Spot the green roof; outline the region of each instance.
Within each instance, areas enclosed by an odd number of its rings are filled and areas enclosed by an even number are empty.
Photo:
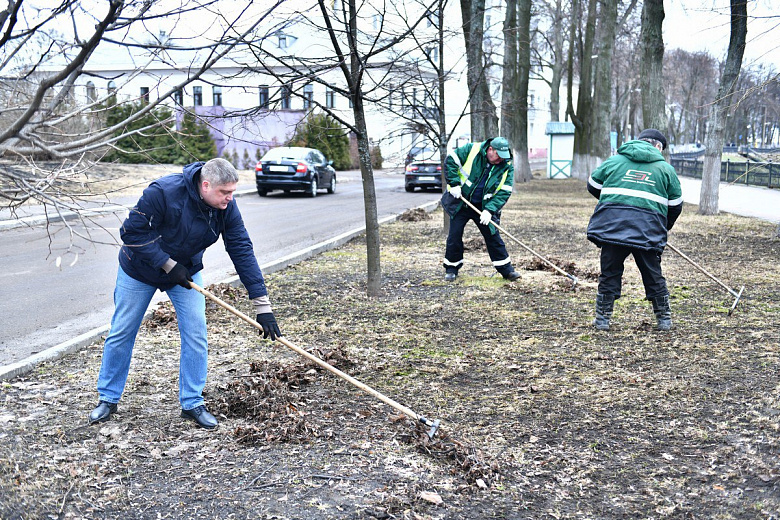
[[[574,124],[570,122],[549,122],[546,124],[545,135],[564,134],[575,134],[575,129]]]

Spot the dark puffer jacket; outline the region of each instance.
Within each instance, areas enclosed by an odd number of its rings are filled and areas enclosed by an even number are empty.
[[[610,244],[645,250],[663,251],[667,240],[667,233],[681,212],[683,200],[679,180],[673,167],[665,161],[660,151],[648,142],[636,140],[623,144],[618,150],[618,154],[607,159],[593,172],[588,182],[588,189],[599,201],[590,220],[586,237],[597,245]]]
[[[120,233],[124,244],[118,253],[121,268],[132,278],[166,291],[175,285],[162,267],[170,257],[193,274],[203,269],[202,259],[205,249],[215,243],[221,234],[228,253],[243,284],[248,289],[250,299],[267,295],[267,291],[262,273],[255,257],[252,244],[235,201],[231,201],[225,211],[210,207],[202,201],[198,188],[202,163],[198,162],[185,166],[182,174],[167,175],[153,182],[148,186],[124,223]]]

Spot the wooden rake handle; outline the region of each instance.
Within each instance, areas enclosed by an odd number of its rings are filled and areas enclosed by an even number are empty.
[[[541,255],[525,244],[495,222],[491,220],[490,224],[496,227],[499,231],[503,233],[519,245],[560,273],[572,280],[573,286],[577,284],[578,278],[575,276],[564,271],[556,265]],[[481,214],[480,210],[469,201],[463,197],[460,199],[468,206],[476,212]]]
[[[413,411],[336,368],[324,361],[282,337],[277,337],[276,340],[295,352],[300,355],[312,361],[324,369],[345,380],[358,388],[371,395],[400,412],[410,417],[415,421],[419,421],[428,426],[433,426],[434,422],[430,421],[424,417],[419,415]],[[256,328],[262,331],[262,326],[256,321],[229,304],[225,302],[209,291],[201,287],[194,282],[190,282],[191,287],[212,301]],[[438,428],[438,419],[436,422]]]
[[[732,289],[696,262],[694,261],[672,244],[667,242],[666,246],[676,253],[704,274],[710,278],[735,297],[734,301],[727,314],[731,316],[740,300],[744,290],[744,286],[742,286],[738,292]]]

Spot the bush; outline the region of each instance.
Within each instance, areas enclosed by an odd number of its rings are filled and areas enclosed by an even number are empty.
[[[179,131],[175,127],[162,125],[148,130],[124,137],[115,142],[115,148],[108,151],[101,160],[106,161],[135,164],[139,163],[186,164],[197,161],[206,161],[216,156],[216,146],[207,126],[199,121],[190,113],[184,113]],[[134,121],[115,133],[115,137],[119,137],[131,131],[150,126],[170,118],[173,113],[169,107],[157,107],[149,113]],[[107,111],[105,126],[111,126],[119,124],[143,108],[145,103],[137,102],[110,106]]]
[[[115,148],[110,149],[100,160],[106,161],[136,164],[141,163],[172,163],[172,158],[177,155],[177,144],[175,138],[171,135],[175,130],[169,127],[159,126],[158,127],[118,139],[114,144]],[[166,107],[159,107],[115,132],[113,137],[119,137],[132,131],[152,125],[171,117],[172,111]],[[107,111],[105,125],[108,127],[120,124],[143,108],[144,104],[137,102],[111,106]]]
[[[383,159],[380,147],[377,145],[372,147],[371,147],[370,151],[371,163],[373,169],[382,169],[383,163]]]
[[[351,164],[349,152],[349,140],[345,131],[335,119],[325,114],[316,114],[312,113],[307,118],[298,128],[287,146],[298,146],[318,149],[325,154],[326,158],[333,161],[333,165],[336,170],[350,169]]]
[[[185,112],[183,117],[180,131],[176,135],[177,140],[179,147],[179,152],[172,162],[175,164],[188,164],[197,161],[206,161],[216,157],[216,144],[211,135],[208,126],[198,120],[190,112]]]

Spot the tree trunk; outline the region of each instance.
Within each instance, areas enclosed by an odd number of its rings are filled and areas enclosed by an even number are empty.
[[[530,22],[531,0],[508,0],[504,29],[505,44],[501,134],[508,139],[513,151],[515,174],[515,182],[525,182],[531,180],[531,174],[528,156],[528,87],[530,68]]]
[[[553,35],[552,40],[554,61],[551,67],[552,74],[550,84],[551,92],[549,110],[550,108],[550,121],[560,121],[560,87],[564,70],[565,60],[563,60],[563,47],[564,43],[563,32],[563,24],[564,20],[562,4],[562,0],[556,0],[553,20]]]
[[[372,297],[379,296],[381,289],[380,241],[376,194],[371,160],[369,143],[362,98],[358,96],[353,103],[354,109],[355,125],[358,131],[357,136],[358,153],[360,160],[360,167],[363,186],[365,222],[366,224],[367,279],[367,296]]]
[[[517,0],[518,4],[518,22],[517,26],[518,44],[517,98],[519,103],[515,128],[515,139],[517,143],[514,146],[516,154],[514,159],[515,171],[515,181],[527,182],[531,180],[531,172],[528,154],[528,95],[531,60],[530,24],[531,18],[532,0]]]
[[[612,98],[612,60],[615,41],[618,11],[617,6],[617,0],[605,0],[602,4],[598,25],[600,35],[599,40],[598,54],[595,66],[593,106],[593,125],[591,134],[590,161],[589,175],[592,170],[611,155],[611,141],[610,137]]]
[[[725,113],[729,108],[741,67],[745,47],[747,30],[747,5],[745,0],[731,0],[731,30],[727,56],[720,83],[717,96],[710,110],[706,140],[706,147],[700,197],[699,213],[703,215],[714,215],[718,213],[720,172],[724,139],[724,125]]]
[[[572,166],[572,176],[581,179],[587,179],[593,166],[591,159],[591,137],[593,121],[592,74],[592,59],[594,46],[597,5],[597,0],[588,0],[588,12],[584,38],[580,54],[580,81],[576,114],[572,111],[570,115],[575,126],[574,151]],[[577,19],[573,17],[572,28],[576,29]],[[573,29],[571,37],[576,39],[576,35]]]
[[[445,89],[446,75],[444,65],[444,53],[445,49],[444,40],[444,8],[447,0],[439,0],[437,6],[438,33],[437,42],[439,48],[438,79],[438,122],[440,162],[442,170],[442,193],[447,191],[446,173],[445,168],[448,153],[447,144],[449,140],[446,124],[445,97]],[[450,218],[447,212],[443,210],[443,222],[442,231],[445,236],[449,235]]]
[[[471,141],[475,142],[496,135],[498,131],[498,119],[486,75],[486,69],[483,45],[484,37],[484,22],[485,0],[460,0],[463,24],[463,30],[466,48],[467,66],[467,83],[471,96],[470,100],[471,114]]]
[[[517,0],[508,0],[503,30],[504,38],[504,56],[502,86],[501,117],[501,128],[500,133],[509,140],[510,146],[516,146],[515,137],[515,118],[520,108],[517,89],[517,84],[519,71],[518,50]]]
[[[363,63],[357,46],[358,22],[356,0],[348,0],[350,18],[347,23],[347,29],[349,33],[349,53],[350,63],[349,70],[343,68],[352,99],[359,158],[363,188],[366,233],[367,275],[367,295],[372,298],[380,295],[381,287],[380,239],[376,196],[368,135],[364,109],[362,90]]]
[[[640,36],[642,57],[640,72],[640,77],[643,121],[645,128],[654,128],[662,132],[666,131],[668,124],[665,112],[665,102],[663,70],[664,45],[662,35],[662,26],[665,16],[663,0],[645,0],[643,5],[641,32]]]

